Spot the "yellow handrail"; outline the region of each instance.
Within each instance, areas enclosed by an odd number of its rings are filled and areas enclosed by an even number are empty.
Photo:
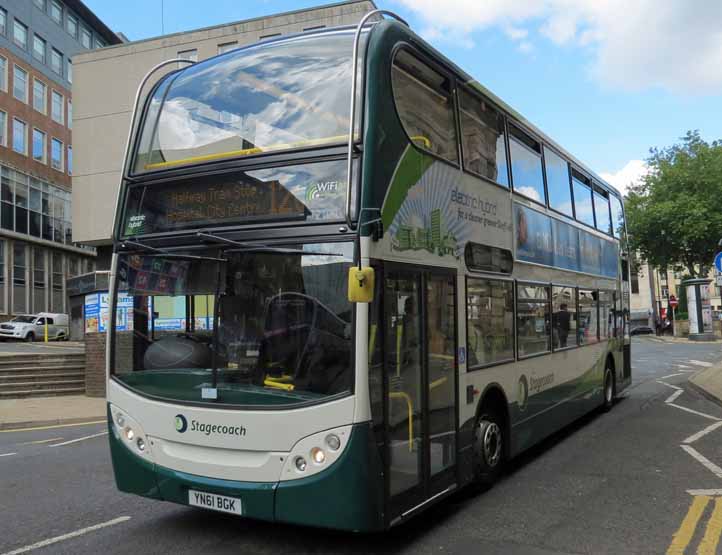
[[[290,143],[279,144],[262,147],[257,147],[189,157],[177,160],[145,164],[144,169],[149,170],[175,166],[195,162],[200,162],[232,157],[245,156],[271,151],[284,150],[324,144],[335,142],[341,142],[346,139],[346,135],[339,135],[318,139],[312,139]]]
[[[423,143],[423,144],[427,149],[431,149],[432,145],[431,141],[427,137],[420,135],[416,135],[418,136],[414,136],[410,137],[412,141],[417,142],[419,141]]]
[[[406,400],[408,412],[408,423],[409,445],[409,452],[413,452],[413,404],[408,394],[401,392],[389,392],[389,398],[391,399],[402,398]]]

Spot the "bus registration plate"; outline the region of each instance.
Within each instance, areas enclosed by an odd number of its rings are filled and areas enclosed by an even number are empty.
[[[211,493],[188,490],[189,500],[190,505],[213,510],[242,515],[242,509],[241,500],[237,498],[229,497]]]

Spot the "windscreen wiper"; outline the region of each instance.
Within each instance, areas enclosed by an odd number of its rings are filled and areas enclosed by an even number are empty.
[[[338,256],[343,256],[343,254],[337,253],[329,253],[305,251],[301,249],[297,249],[281,247],[276,247],[260,243],[240,242],[229,239],[203,231],[196,234],[199,238],[209,241],[213,241],[235,247],[234,249],[228,249],[224,251],[230,253],[259,252],[271,254],[286,254],[309,255]]]
[[[163,249],[158,248],[133,240],[126,240],[121,243],[121,248],[128,246],[155,254],[163,258],[184,260],[199,261],[227,262],[227,260],[222,258],[211,257],[180,253],[176,253]]]

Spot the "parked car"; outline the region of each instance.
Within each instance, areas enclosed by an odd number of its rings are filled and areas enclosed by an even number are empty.
[[[638,326],[631,329],[630,334],[631,335],[653,334],[655,333],[654,329],[648,326]]]
[[[68,314],[44,313],[40,313],[36,315],[19,315],[7,322],[0,324],[0,338],[22,340],[30,342],[37,340],[43,340],[46,332],[45,328],[47,323],[47,328],[48,340],[67,340],[69,331],[68,324]]]

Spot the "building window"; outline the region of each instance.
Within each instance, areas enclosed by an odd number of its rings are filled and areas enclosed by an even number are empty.
[[[36,7],[40,10],[44,12],[46,8],[46,0],[34,0],[34,3]]]
[[[95,48],[102,48],[108,45],[103,41],[103,40],[96,36],[95,39]]]
[[[426,65],[405,51],[400,51],[395,58],[392,73],[393,95],[401,122],[410,140],[417,146],[454,163],[458,163],[458,154],[455,119],[449,79]]]
[[[579,312],[578,341],[580,345],[593,344],[598,342],[598,309],[597,305],[598,295],[597,291],[579,289]]]
[[[47,114],[47,86],[41,81],[34,77],[33,88],[33,106],[35,110],[43,114]]]
[[[572,179],[576,219],[594,228],[594,214],[592,202],[592,191],[588,179],[574,170],[572,173]]]
[[[508,187],[508,176],[503,118],[500,113],[490,106],[488,102],[462,89],[460,93],[460,110],[461,130],[464,164],[464,169]]]
[[[6,241],[0,239],[0,312],[6,313],[4,300],[5,296],[5,257]]]
[[[51,148],[51,164],[52,168],[59,171],[63,171],[63,144],[60,140],[53,138]]]
[[[577,302],[576,289],[572,287],[562,287],[554,286],[552,289],[552,341],[554,350],[561,349],[577,345]]]
[[[59,1],[55,0],[51,0],[50,7],[50,16],[57,24],[62,25],[63,13],[63,6]]]
[[[631,274],[631,290],[632,294],[639,294],[639,276],[636,272]]]
[[[27,103],[28,97],[28,76],[27,72],[15,64],[14,68],[13,85],[13,96],[18,100]]]
[[[73,37],[77,39],[78,35],[78,19],[72,14],[68,13],[66,21],[66,29],[69,34]]]
[[[529,356],[542,353],[549,352],[551,348],[549,302],[549,287],[517,283],[517,332],[519,357]]]
[[[23,49],[27,50],[28,30],[26,26],[15,18],[13,28],[13,39],[17,46],[21,47]]]
[[[222,54],[224,53],[235,49],[238,48],[238,44],[237,40],[232,42],[224,43],[218,45],[218,54]]]
[[[514,350],[513,309],[514,305],[513,292],[513,282],[509,281],[467,278],[467,329],[468,367],[482,366],[514,359]]]
[[[19,233],[28,233],[28,198],[29,194],[28,185],[28,176],[21,172],[16,171],[11,174],[15,179],[15,231]]]
[[[541,147],[540,143],[516,127],[509,125],[509,141],[511,160],[512,180],[515,191],[541,204],[546,204],[542,166]]]
[[[7,58],[0,56],[0,90],[7,92],[8,90],[8,65]]]
[[[177,55],[179,59],[189,60],[194,62],[198,62],[198,53],[196,49],[191,49],[189,50],[179,51]]]
[[[67,128],[72,129],[73,114],[72,107],[72,101],[68,100],[68,104],[67,107],[68,111],[67,120]]]
[[[66,74],[67,79],[71,84],[73,79],[72,68],[73,68],[72,63],[72,61],[69,57],[67,60],[66,66],[67,76]]]
[[[42,235],[42,215],[41,217],[42,193],[41,189],[43,185],[38,179],[31,177],[30,179],[29,204],[29,235],[40,238]]]
[[[7,27],[7,13],[6,9],[0,8],[0,32],[2,35],[6,35]]]
[[[72,146],[68,146],[67,151],[67,171],[69,175],[72,175],[73,153],[73,151]]]
[[[51,116],[54,121],[60,124],[64,124],[64,96],[53,89],[51,100]]]
[[[46,271],[45,256],[45,249],[37,247],[33,247],[33,311],[37,313],[45,311],[45,275]]]
[[[7,146],[7,113],[3,111],[0,111],[0,146]]]
[[[82,46],[87,49],[91,48],[92,37],[91,33],[88,29],[81,25],[80,32],[80,41]]]
[[[26,282],[26,244],[19,242],[13,242],[13,312],[18,315],[27,311],[25,294],[26,294],[25,286]]]
[[[546,173],[549,202],[550,207],[559,212],[573,218],[573,211],[570,180],[569,167],[567,161],[548,148],[544,147],[544,157]]]
[[[33,38],[33,57],[42,63],[46,63],[46,41],[36,34],[35,34]]]
[[[13,136],[12,140],[13,144],[13,150],[20,154],[27,155],[27,127],[26,123],[14,117],[13,122]]]
[[[51,67],[53,71],[62,76],[63,74],[63,54],[59,51],[52,47],[51,52]]]
[[[33,129],[33,159],[41,163],[46,163],[46,134],[38,129]]]

